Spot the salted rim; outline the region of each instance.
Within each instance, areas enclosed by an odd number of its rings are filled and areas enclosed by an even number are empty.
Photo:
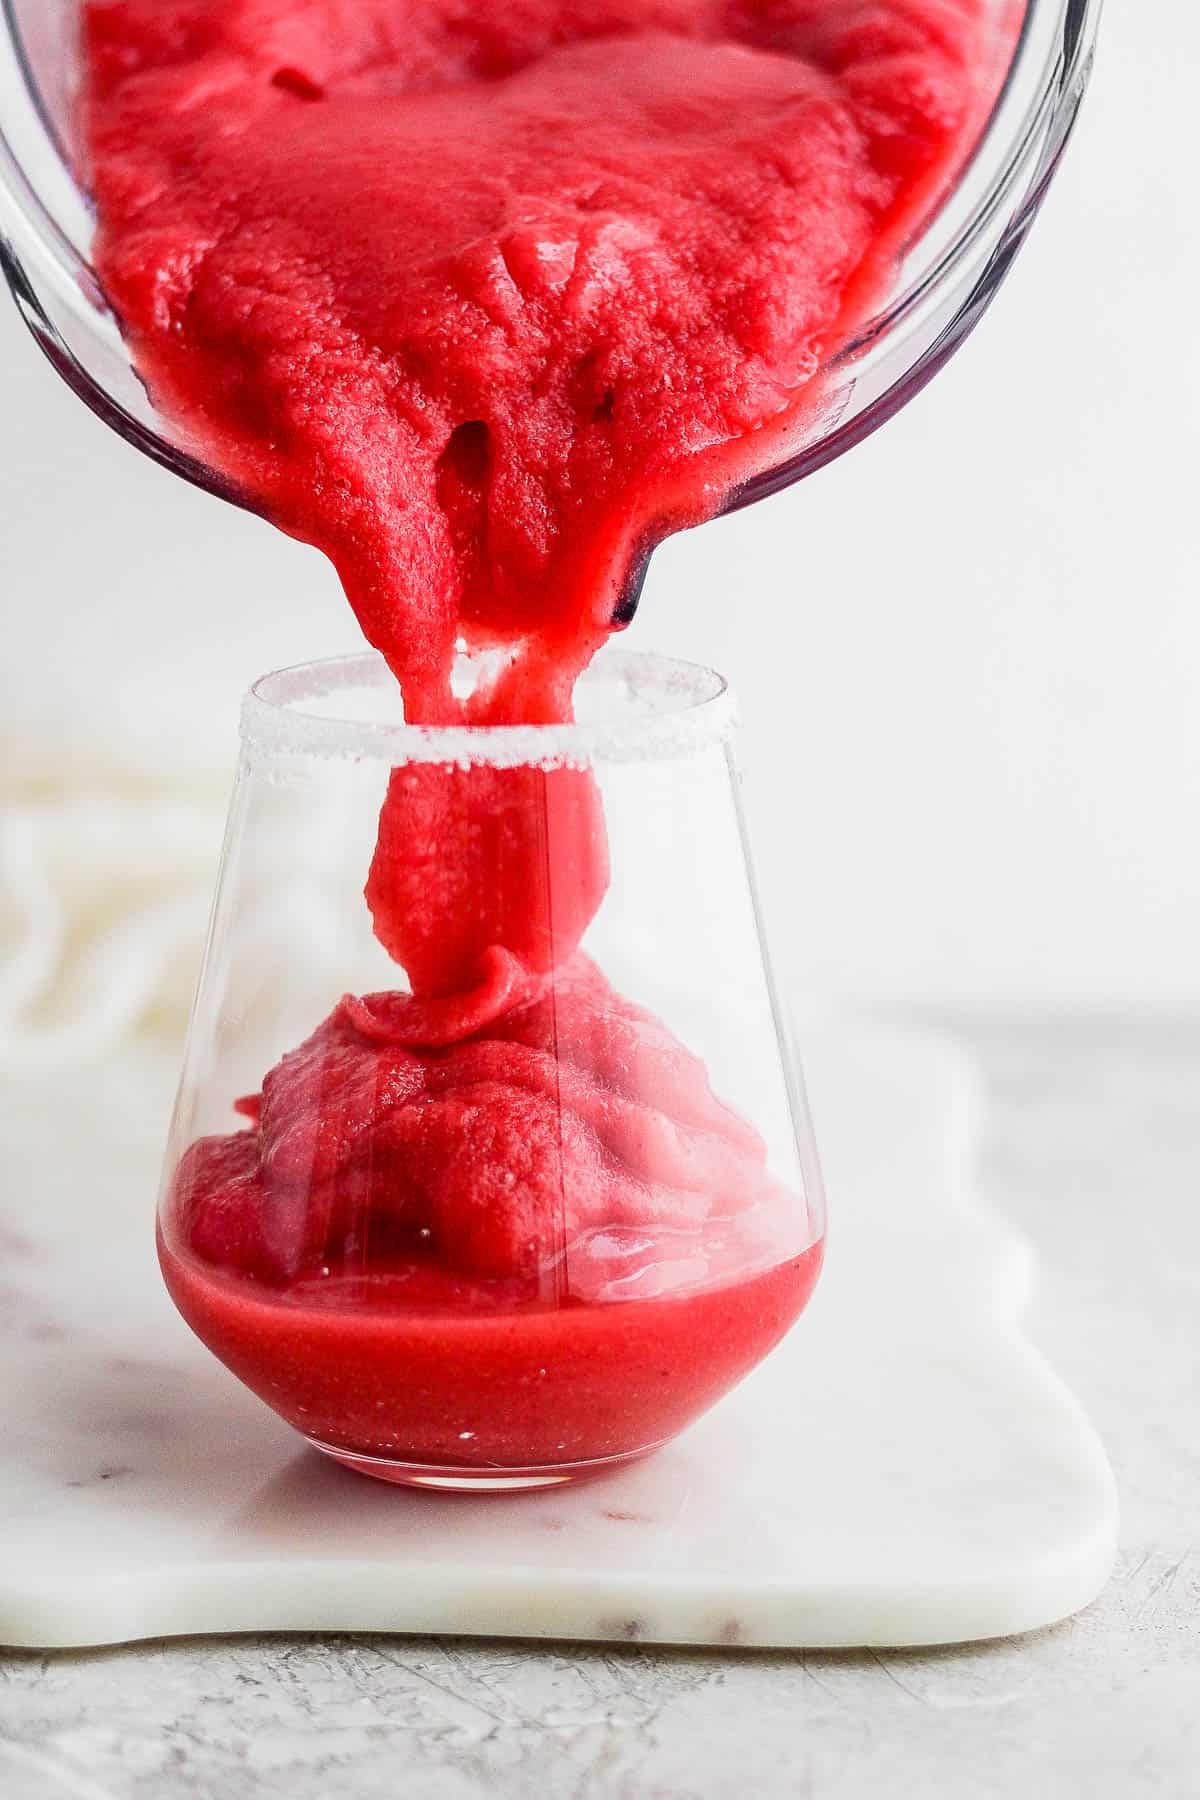
[[[650,653],[604,651],[580,678],[579,688],[609,687],[620,710],[600,719],[566,725],[432,726],[343,718],[305,709],[310,702],[331,700],[340,692],[377,689],[395,696],[395,683],[381,655],[370,652],[294,666],[262,676],[244,697],[240,722],[241,739],[247,749],[272,755],[383,761],[393,768],[407,763],[484,764],[497,767],[583,765],[595,762],[637,762],[687,756],[729,740],[737,726],[737,700],[722,675],[703,666]]]

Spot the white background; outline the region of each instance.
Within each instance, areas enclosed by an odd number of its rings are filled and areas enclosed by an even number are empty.
[[[906,413],[846,459],[777,500],[678,539],[659,552],[630,642],[712,662],[734,676],[743,698],[756,845],[790,964],[816,989],[887,999],[1022,1006],[1141,1004],[1174,1010],[1200,1003],[1200,766],[1197,458],[1200,374],[1195,317],[1200,270],[1195,194],[1200,17],[1170,0],[1109,0],[1092,93],[1054,192],[1004,292],[960,357]],[[0,307],[0,584],[5,643],[0,671],[0,746],[47,756],[63,743],[148,761],[169,777],[231,765],[238,693],[260,670],[353,644],[353,626],[320,558],[158,471],[109,434],[59,385],[6,305]]]

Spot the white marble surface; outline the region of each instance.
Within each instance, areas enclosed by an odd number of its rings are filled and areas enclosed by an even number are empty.
[[[69,1133],[53,1083],[7,1079],[9,1120],[0,1159],[10,1240],[0,1440],[0,1643],[72,1646],[194,1631],[351,1628],[763,1646],[941,1643],[1029,1629],[1083,1607],[1105,1581],[1115,1548],[1115,1493],[1105,1456],[1077,1406],[1020,1332],[1031,1276],[1029,1249],[976,1204],[970,1186],[977,1110],[970,1062],[931,1035],[829,1023],[809,1035],[809,1081],[835,1221],[826,1276],[810,1315],[765,1367],[674,1447],[597,1485],[511,1498],[452,1499],[389,1490],[323,1463],[207,1356],[168,1309],[151,1260],[148,1225],[168,1067],[142,1050],[118,1054],[81,1084]]]
[[[736,1800],[877,1800],[881,1793],[930,1800],[1181,1800],[1195,1791],[1200,1757],[1200,1432],[1196,1319],[1200,1269],[1200,1211],[1194,1203],[1200,1156],[1200,1025],[1093,1019],[1063,1024],[971,1025],[990,1100],[981,1173],[986,1195],[1036,1243],[1041,1273],[1029,1318],[1030,1332],[1085,1400],[1111,1450],[1123,1496],[1122,1548],[1116,1574],[1098,1602],[1067,1625],[1000,1643],[949,1650],[783,1654],[307,1636],[180,1642],[87,1654],[0,1656],[0,1793],[12,1800],[394,1800],[397,1793],[432,1800]]]
[[[767,1800],[876,1800],[885,1793],[925,1800],[1180,1800],[1193,1792],[1200,1759],[1200,1395],[1197,1391],[1196,1293],[1200,1280],[1200,1211],[1194,1204],[1200,1153],[1200,1027],[1123,1020],[972,1028],[990,1094],[982,1176],[987,1195],[1036,1242],[1042,1270],[1030,1330],[1089,1405],[1112,1453],[1123,1495],[1123,1542],[1116,1576],[1096,1604],[1067,1625],[993,1645],[906,1653],[757,1654],[305,1636],[172,1643],[90,1654],[0,1656],[0,1793],[17,1800],[394,1800],[398,1792],[428,1800],[741,1800],[748,1792]]]

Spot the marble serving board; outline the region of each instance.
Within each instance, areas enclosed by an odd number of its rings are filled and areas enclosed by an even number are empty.
[[[151,1217],[174,1058],[129,1050],[96,1069],[0,1085],[0,1644],[35,1647],[90,1645],[177,1634],[294,1630],[430,1632],[748,1646],[914,1646],[1018,1633],[1081,1609],[1103,1586],[1114,1554],[1117,1503],[1107,1459],[1078,1405],[1021,1331],[1033,1275],[1029,1249],[977,1203],[970,1181],[979,1110],[971,1065],[939,1039],[867,1025],[824,1024],[801,1036],[831,1210],[827,1268],[810,1310],[774,1357],[681,1440],[645,1463],[574,1489],[467,1498],[392,1489],[339,1469],[305,1446],[193,1341],[164,1296],[153,1257]]]

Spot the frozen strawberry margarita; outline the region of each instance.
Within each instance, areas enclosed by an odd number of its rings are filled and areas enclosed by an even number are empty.
[[[1006,49],[984,0],[191,0],[88,0],[83,110],[100,273],[155,404],[253,508],[332,558],[365,635],[388,660],[412,722],[545,723],[569,719],[574,681],[607,636],[631,617],[639,570],[662,535],[710,516],[819,404],[820,369],[866,317],[968,153],[997,86]],[[302,1431],[353,1456],[464,1469],[579,1464],[635,1453],[672,1435],[756,1363],[796,1318],[818,1273],[820,1244],[788,1242],[796,1204],[773,1183],[759,1135],[713,1094],[704,1068],[658,1019],[617,993],[580,948],[610,876],[599,793],[588,770],[428,766],[393,772],[364,896],[379,940],[405,974],[407,989],[347,999],[240,1104],[244,1127],[192,1145],[162,1217],[162,1265],[181,1312],[230,1367]],[[451,670],[464,651],[488,671],[466,698],[452,691]]]

